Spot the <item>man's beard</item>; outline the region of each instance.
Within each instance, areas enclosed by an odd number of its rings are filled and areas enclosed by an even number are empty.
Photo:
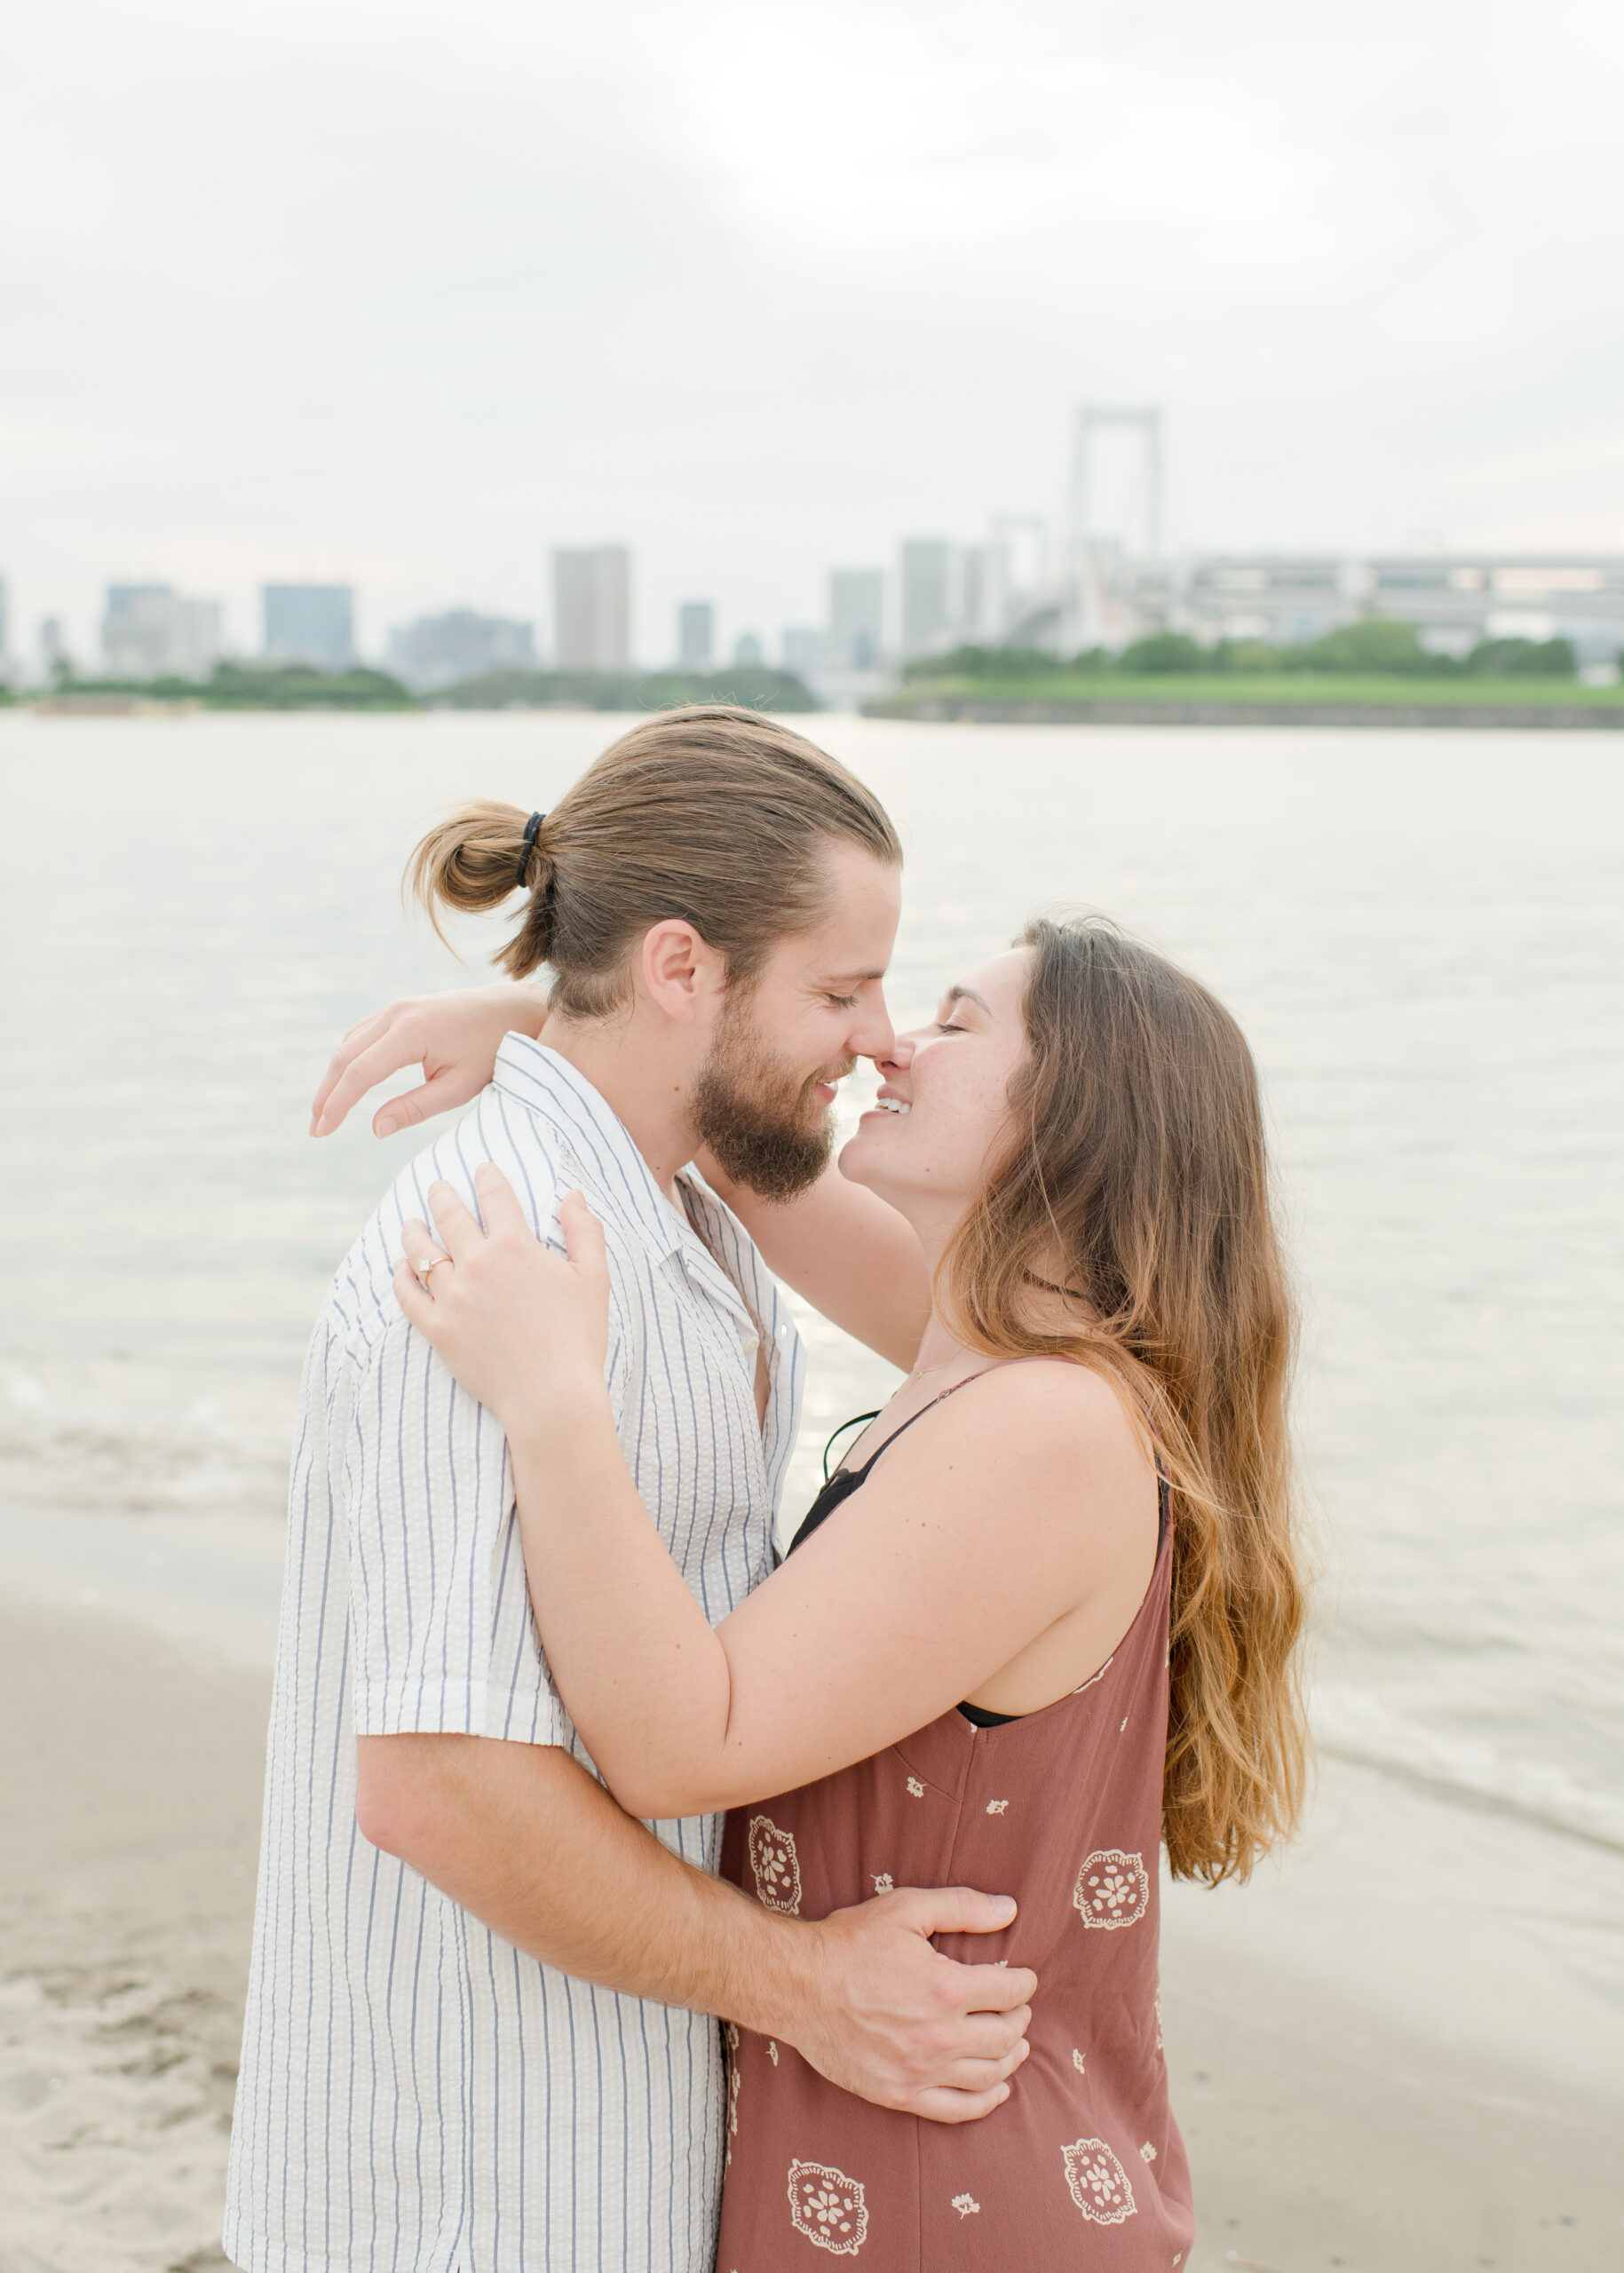
[[[828,1165],[833,1148],[835,1128],[832,1108],[820,1108],[812,1093],[819,1082],[837,1081],[852,1069],[850,1061],[801,1081],[773,1055],[749,1018],[746,1002],[730,1004],[695,1089],[693,1106],[695,1130],[725,1175],[769,1201],[787,1201],[812,1185]]]

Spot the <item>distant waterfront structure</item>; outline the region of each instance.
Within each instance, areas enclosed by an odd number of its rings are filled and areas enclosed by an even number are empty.
[[[268,583],[262,588],[262,650],[268,660],[301,662],[335,672],[349,669],[356,660],[353,589],[347,585],[304,583]]]
[[[1079,645],[1119,644],[1123,628],[1115,603],[1119,565],[1123,559],[1156,560],[1164,555],[1165,489],[1161,414],[1157,407],[1111,408],[1086,404],[1077,411],[1068,505],[1068,566],[1074,582],[1073,621]]]
[[[189,679],[205,678],[221,654],[223,645],[223,611],[218,602],[186,598],[163,584],[109,584],[101,626],[103,665],[109,677],[142,679],[168,676]]]
[[[67,667],[68,660],[62,620],[54,614],[40,619],[37,636],[37,651],[40,679],[47,684],[59,670]]]
[[[884,573],[879,568],[832,570],[828,579],[829,658],[836,669],[865,671],[878,666],[884,650]]]
[[[985,542],[965,547],[960,554],[959,605],[955,636],[964,642],[986,645],[1003,645],[1010,622],[1018,620],[1031,595],[1049,584],[1050,524],[1039,516],[1003,514],[994,517]]]
[[[821,709],[852,709],[889,684],[884,655],[886,581],[883,569],[836,569],[828,574],[828,622],[820,627],[787,627],[780,637],[782,666],[802,679]]]
[[[1250,640],[1281,648],[1311,641],[1367,616],[1414,624],[1424,650],[1460,658],[1490,639],[1566,640],[1582,672],[1608,677],[1624,650],[1624,556],[1446,550],[1440,545],[1388,551],[1176,551],[1168,544],[1164,420],[1159,407],[1082,405],[1076,413],[1056,545],[1042,519],[1005,514],[994,519],[986,542],[958,548],[939,538],[902,544],[901,645],[907,660],[959,644],[1029,648],[1067,656],[1092,647],[1115,651],[1161,630],[1183,633],[1204,645]]]
[[[608,544],[591,548],[555,550],[552,556],[555,664],[561,670],[625,671],[630,668],[630,555],[626,546]]]
[[[1364,617],[1385,618],[1414,625],[1423,649],[1461,659],[1485,640],[1567,640],[1581,669],[1612,664],[1624,647],[1624,556],[1525,554],[1481,550],[1471,553],[1295,554],[1280,552],[1200,554],[1153,561],[1120,558],[1111,566],[1112,601],[1130,638],[1164,629],[1184,632],[1202,643],[1255,640],[1279,646],[1311,640]]]
[[[957,622],[954,590],[955,547],[944,538],[905,539],[900,547],[900,645],[905,660],[941,651],[952,644]]]
[[[747,630],[738,635],[734,641],[732,653],[732,661],[739,667],[754,667],[761,665],[765,661],[762,641],[755,632]]]
[[[505,667],[535,670],[537,662],[534,626],[527,622],[484,614],[469,608],[456,608],[420,618],[391,632],[387,647],[387,666],[408,688],[428,693]]]
[[[829,634],[821,627],[786,627],[781,633],[780,650],[782,668],[800,677],[808,685],[827,668],[831,645]]]
[[[709,601],[688,601],[680,604],[677,610],[677,662],[685,669],[709,670],[713,661],[715,632],[715,607]]]

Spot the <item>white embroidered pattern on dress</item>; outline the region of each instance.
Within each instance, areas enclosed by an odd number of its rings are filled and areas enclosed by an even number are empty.
[[[1084,2055],[1080,2049],[1073,2048],[1071,2055],[1073,2063],[1077,2072],[1081,2075],[1086,2074]]]
[[[775,2040],[769,2040],[767,2046],[767,2055],[771,2062],[775,2067],[779,2063],[779,2049]]]
[[[1150,1884],[1141,1855],[1112,1849],[1094,1851],[1083,1861],[1072,1897],[1086,1928],[1113,1930],[1133,1924],[1145,1915],[1149,1902]]]
[[[1105,2225],[1120,2224],[1137,2213],[1131,2188],[1125,2170],[1110,2147],[1098,2138],[1088,2138],[1061,2148],[1071,2196],[1087,2222]]]
[[[868,2222],[862,2183],[830,2166],[796,2159],[791,2161],[788,2175],[788,2198],[793,2228],[819,2247],[836,2255],[856,2256],[866,2237]]]
[[[911,1775],[907,1778],[907,1788],[910,1795],[918,1798],[924,1796],[925,1786],[920,1779]]]
[[[1158,1992],[1153,2006],[1156,2027],[1155,2048],[1159,2053],[1164,2050],[1162,2017],[1161,1999]]]
[[[1007,1800],[995,1800],[986,1802],[986,1813],[989,1815],[1002,1815],[1006,1812],[1009,1803]]]
[[[979,2205],[969,2193],[963,2193],[952,2198],[951,2205],[962,2217],[978,2213],[980,2208]]]
[[[751,1818],[748,1837],[748,1851],[759,1899],[764,1905],[782,1913],[798,1914],[802,1889],[794,1834],[781,1830],[765,1815]]]
[[[1139,2150],[1141,2158],[1147,2165],[1157,2158],[1156,2150],[1150,2141],[1143,2142]]]
[[[894,1881],[891,1874],[888,1873],[874,1875],[873,1883],[875,1895],[888,1893],[894,1890]]]

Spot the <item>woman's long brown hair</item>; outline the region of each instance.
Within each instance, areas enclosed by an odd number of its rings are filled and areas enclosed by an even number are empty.
[[[1232,1017],[1194,979],[1103,921],[1034,922],[1019,942],[1033,950],[1025,1013],[1031,1050],[1010,1091],[1016,1138],[943,1259],[939,1283],[947,1313],[970,1345],[998,1356],[1056,1350],[1108,1376],[1150,1429],[1172,1495],[1174,1575],[1163,1833],[1175,1876],[1244,1879],[1259,1856],[1291,1832],[1302,1802],[1308,1751],[1296,1665],[1305,1604],[1295,1525],[1287,1398],[1295,1340],[1295,1307],[1276,1233],[1258,1081],[1250,1050]],[[1031,1273],[1083,1295],[1074,1334],[1034,1329]]]

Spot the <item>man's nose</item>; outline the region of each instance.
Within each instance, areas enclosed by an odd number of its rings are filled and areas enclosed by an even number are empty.
[[[884,1049],[863,1053],[871,1056],[883,1076],[893,1072],[905,1072],[910,1065],[917,1046],[913,1037],[891,1033],[888,1045]]]
[[[882,1064],[891,1061],[899,1044],[883,997],[876,1002],[866,1007],[848,1039],[848,1047],[854,1055]]]

